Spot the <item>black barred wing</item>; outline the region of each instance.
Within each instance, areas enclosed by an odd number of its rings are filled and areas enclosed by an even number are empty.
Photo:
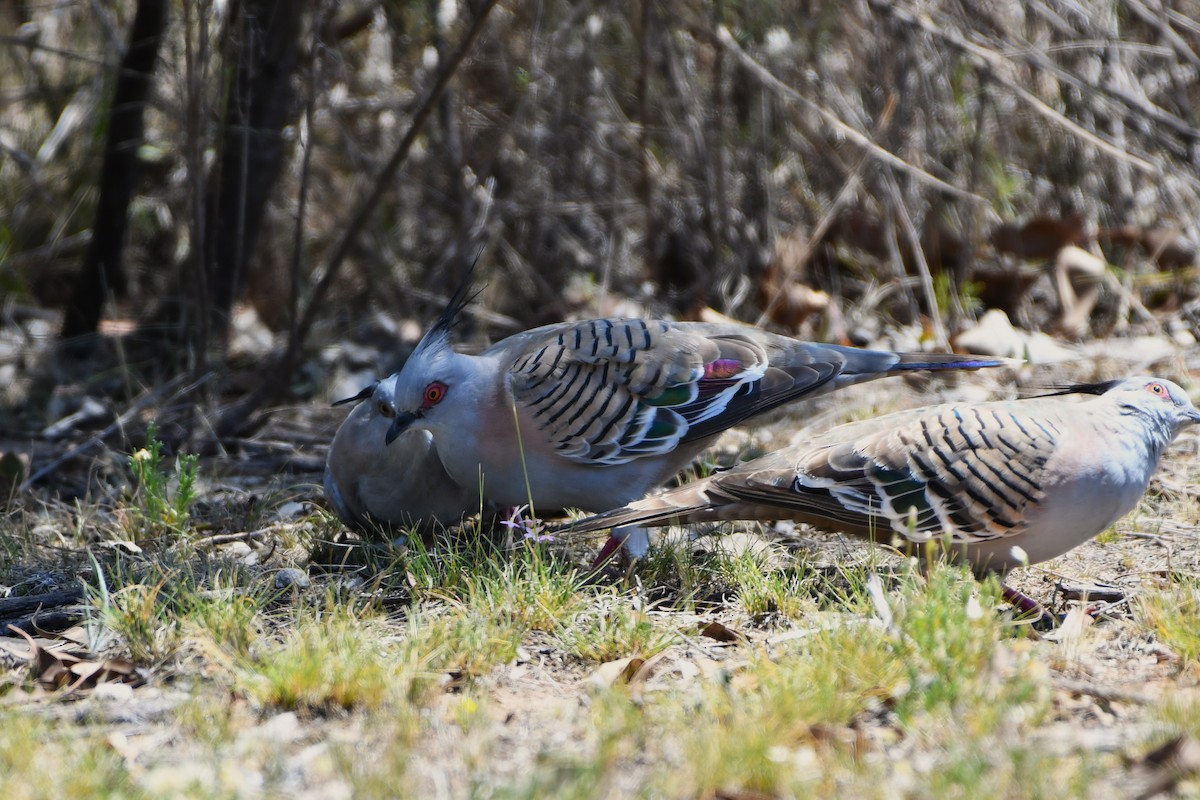
[[[513,396],[561,455],[578,461],[605,464],[619,464],[643,457],[669,453],[681,443],[724,429],[738,420],[722,425],[722,416],[737,406],[736,399],[758,393],[769,366],[766,349],[747,334],[731,333],[707,335],[674,327],[669,322],[635,319],[604,319],[556,327],[544,339],[526,343],[509,370],[509,384]]]
[[[901,419],[888,418],[860,423],[862,435],[849,435],[844,427],[831,433],[838,438],[823,444],[819,439],[784,471],[776,464],[761,470],[762,480],[733,471],[714,477],[714,484],[739,500],[792,507],[817,520],[827,520],[842,529],[875,534],[889,530],[919,544],[946,535],[952,542],[967,543],[998,539],[1025,531],[1030,511],[1045,498],[1045,466],[1064,435],[1061,426],[1048,416],[1024,413],[1005,407],[940,407],[916,412]],[[781,474],[794,475],[790,486],[781,484]]]

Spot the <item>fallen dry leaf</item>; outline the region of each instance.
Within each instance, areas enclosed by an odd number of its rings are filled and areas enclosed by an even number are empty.
[[[666,658],[669,651],[663,651],[644,660],[629,679],[630,684],[645,682],[655,673]]]
[[[711,621],[700,625],[700,636],[709,638],[721,643],[737,644],[746,640],[745,635],[716,621]]]
[[[1134,792],[1130,794],[1140,799],[1154,797],[1172,789],[1183,780],[1200,773],[1200,742],[1189,736],[1183,735],[1172,739],[1143,756],[1131,769]]]
[[[643,657],[634,656],[619,659],[601,664],[588,678],[588,683],[598,688],[606,688],[621,684],[629,684],[646,661]]]
[[[18,653],[10,648],[14,655],[29,662],[32,676],[39,687],[50,691],[65,690],[69,693],[92,689],[101,684],[116,682],[138,687],[145,682],[147,672],[126,659],[120,658],[96,659],[89,653],[70,648],[74,643],[70,640],[64,640],[58,644],[42,644],[45,640],[35,639],[14,626],[8,626],[26,640],[29,649],[29,653]]]

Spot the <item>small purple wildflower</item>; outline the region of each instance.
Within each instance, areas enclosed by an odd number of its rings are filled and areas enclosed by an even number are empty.
[[[544,525],[540,519],[532,517],[525,517],[524,513],[528,508],[527,504],[522,506],[513,508],[508,519],[502,520],[501,524],[516,532],[521,532],[523,539],[539,543],[545,543],[555,541],[551,534],[543,533]]]

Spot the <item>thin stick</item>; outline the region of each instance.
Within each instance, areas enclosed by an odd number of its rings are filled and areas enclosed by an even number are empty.
[[[311,299],[295,328],[295,336],[290,338],[281,366],[289,375],[299,349],[307,337],[322,302],[361,231],[366,225],[383,195],[393,187],[395,175],[405,160],[426,120],[432,113],[454,74],[480,34],[487,16],[498,0],[488,0],[479,12],[458,48],[440,69],[436,82],[416,112],[406,133],[382,169],[372,190],[355,211],[347,225],[342,236],[323,265],[321,278],[314,288]],[[272,391],[278,391],[282,388],[278,381],[269,381]]]
[[[1139,705],[1149,705],[1156,702],[1156,698],[1148,694],[1106,686],[1101,686],[1097,684],[1055,676],[1051,681],[1052,686],[1056,689],[1074,694],[1085,695],[1109,702],[1121,702]]]
[[[952,185],[909,163],[874,142],[857,129],[844,122],[832,112],[801,94],[781,81],[741,48],[725,26],[717,26],[715,37],[717,42],[736,56],[747,70],[753,74],[761,83],[782,96],[816,113],[830,126],[863,149],[873,158],[911,175],[918,180],[949,194],[977,203],[990,204],[987,199]]]
[[[257,530],[233,533],[224,533],[211,535],[195,541],[195,547],[212,547],[242,541],[261,540],[272,531],[270,527]]]
[[[82,587],[53,592],[23,596],[0,598],[0,616],[17,615],[29,612],[60,607],[78,602],[83,598]]]
[[[761,327],[766,323],[774,309],[782,299],[787,287],[793,279],[795,271],[808,262],[814,249],[823,239],[843,207],[850,201],[860,186],[868,155],[862,154],[850,172],[849,177],[831,205],[825,210],[805,242],[802,256],[787,264],[773,295],[755,323],[756,327]],[[890,100],[880,115],[874,127],[873,134],[877,135],[889,127],[894,115],[896,103]]]
[[[1011,91],[1036,112],[1052,122],[1074,134],[1092,146],[1118,160],[1129,164],[1155,177],[1160,177],[1163,172],[1162,167],[1127,151],[1083,127],[1060,112],[1052,108],[1031,92],[1003,74],[1003,67],[1011,63],[999,54],[971,42],[953,32],[937,26],[931,19],[877,0],[869,0],[869,5],[876,11],[892,15],[905,24],[919,28],[923,33],[942,39],[970,57],[976,64],[988,69],[991,77]],[[1200,185],[1199,181],[1189,175],[1181,173],[1176,176],[1183,178],[1193,185]]]
[[[187,379],[186,375],[177,376],[156,390],[147,393],[140,398],[114,422],[98,433],[30,475],[21,485],[17,491],[25,491],[34,483],[52,474],[65,463],[103,444],[105,439],[122,430],[141,412],[169,393],[173,392],[163,405],[168,405],[192,393],[210,380],[213,373],[209,373],[175,392],[177,387]]]
[[[892,200],[892,205],[908,240],[919,278],[922,290],[929,312],[930,322],[935,343],[940,350],[950,351],[946,330],[938,306],[930,269],[924,254],[919,235],[914,225],[896,181],[893,175],[887,174],[884,181]],[[903,271],[903,263],[897,266]]]

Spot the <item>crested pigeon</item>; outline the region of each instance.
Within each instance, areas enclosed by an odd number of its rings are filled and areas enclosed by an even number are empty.
[[[377,413],[379,403],[385,399],[390,404],[395,375],[340,403],[361,401],[346,418],[336,433],[329,450],[324,477],[325,494],[337,515],[346,525],[367,530],[375,526],[412,527],[429,531],[436,525],[448,526],[480,510],[481,502],[477,491],[467,489],[452,480],[443,469],[433,438],[428,432],[418,429],[409,430],[389,446],[383,441],[392,420]]]
[[[1200,421],[1200,413],[1179,385],[1159,378],[1137,377],[1075,387],[1057,394],[1022,400],[932,406],[839,426],[811,440],[754,459],[707,478],[561,528],[557,533],[593,531],[628,525],[650,526],[724,520],[795,520],[920,551],[934,541],[944,546],[952,557],[964,559],[978,572],[997,572],[1054,558],[1102,532],[1132,509],[1146,489],[1165,449],[1183,427]],[[1031,601],[1006,588],[1006,595],[1029,611]],[[1060,395],[1098,394],[1081,402]]]
[[[378,403],[379,414],[391,418],[386,438],[389,443],[407,429],[430,431],[445,471],[453,481],[503,506],[531,505],[540,511],[569,508],[600,511],[630,502],[675,475],[727,428],[788,402],[879,377],[911,370],[972,369],[1007,364],[1009,360],[947,354],[899,353],[804,342],[741,325],[634,319],[599,319],[548,325],[506,338],[477,356],[457,353],[450,345],[450,328],[467,301],[464,284],[397,374],[391,404]],[[632,556],[641,555],[649,541],[639,533],[627,545]],[[617,540],[635,532],[617,531]]]

